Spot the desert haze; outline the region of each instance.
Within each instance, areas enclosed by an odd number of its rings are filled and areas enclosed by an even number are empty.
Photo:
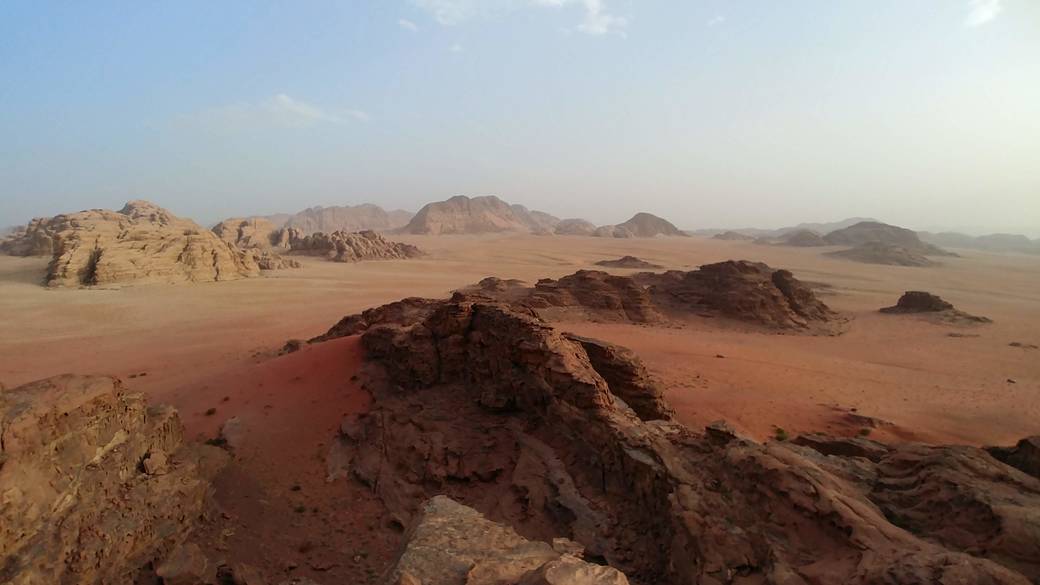
[[[639,2],[618,0],[439,0],[90,3],[0,1],[0,495],[0,585],[1040,585],[1040,33],[1040,2],[1029,0]]]

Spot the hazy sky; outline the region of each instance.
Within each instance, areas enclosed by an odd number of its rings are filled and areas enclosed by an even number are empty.
[[[683,227],[783,225],[861,215],[919,228],[958,227],[980,231],[1012,230],[1040,237],[1040,0],[701,1],[689,0],[380,0],[341,2],[178,1],[162,2],[0,1],[0,225],[91,207],[117,207],[130,198],[146,198],[198,220],[364,202],[414,210],[423,203],[457,194],[492,194],[558,215],[617,223],[639,209],[661,214]]]

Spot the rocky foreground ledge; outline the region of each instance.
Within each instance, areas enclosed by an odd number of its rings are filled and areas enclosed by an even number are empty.
[[[760,444],[741,437],[721,423],[698,433],[677,422],[637,357],[623,351],[590,350],[589,340],[569,336],[524,308],[491,299],[458,294],[445,301],[407,301],[369,315],[379,322],[360,323],[374,405],[369,414],[347,417],[332,448],[343,472],[372,487],[401,526],[410,526],[425,514],[423,502],[442,493],[464,502],[530,540],[570,539],[583,546],[585,558],[609,564],[638,584],[946,584],[1026,584],[1040,579],[1040,480],[974,447],[915,444],[888,446],[865,439],[817,437]]]
[[[68,584],[126,584],[152,574],[191,535],[195,525],[210,509],[211,484],[209,480],[225,462],[225,454],[216,448],[184,442],[178,414],[170,407],[148,407],[143,395],[128,392],[118,380],[109,377],[63,375],[0,392],[0,582],[13,585]]]

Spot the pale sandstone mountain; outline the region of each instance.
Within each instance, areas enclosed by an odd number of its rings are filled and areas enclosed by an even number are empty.
[[[281,227],[295,228],[305,235],[321,232],[330,233],[338,231],[353,232],[364,230],[389,230],[399,228],[407,224],[412,217],[410,212],[399,210],[387,211],[376,205],[367,203],[354,206],[338,206],[324,207],[318,206],[306,209],[288,218]]]
[[[227,242],[190,220],[181,218],[150,202],[137,200],[128,203],[119,212],[97,209],[33,220],[24,231],[0,245],[0,250],[13,255],[48,255],[52,258],[45,281],[49,287],[86,286],[140,282],[197,282],[235,280],[259,275],[260,269],[254,256]]]
[[[156,583],[154,569],[173,549],[189,540],[202,516],[212,514],[211,479],[227,460],[226,453],[214,447],[185,441],[177,410],[167,406],[149,406],[143,394],[129,392],[119,380],[105,376],[62,375],[0,392],[0,559],[0,582],[15,585],[56,584]]]
[[[558,235],[582,235],[586,236],[591,235],[595,232],[596,226],[590,222],[579,218],[567,218],[559,221],[553,232]]]
[[[685,236],[686,234],[664,219],[649,213],[641,212],[636,214],[627,221],[620,224],[603,226],[596,228],[591,235],[598,237],[631,238],[633,237],[642,238],[661,236]]]
[[[519,220],[526,225],[532,233],[545,235],[552,234],[561,220],[554,216],[545,212],[534,210],[530,210],[523,205],[513,204],[510,207]]]
[[[484,196],[476,197],[456,196],[447,200],[428,204],[422,208],[402,230],[404,233],[437,235],[458,234],[476,234],[515,231],[529,231],[528,227],[509,204],[494,196]]]
[[[267,248],[272,246],[279,228],[274,222],[262,217],[252,217],[248,218],[233,218],[224,220],[211,229],[218,237],[224,241],[242,248]]]

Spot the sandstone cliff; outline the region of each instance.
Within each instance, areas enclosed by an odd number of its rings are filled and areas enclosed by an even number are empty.
[[[353,232],[367,230],[392,230],[406,225],[414,214],[400,210],[387,211],[376,205],[367,203],[353,206],[312,207],[291,216],[279,227],[294,228],[302,235],[310,235],[318,232],[329,233],[340,231],[345,232]]]
[[[521,205],[511,205],[494,196],[484,196],[476,197],[456,196],[447,200],[428,204],[421,209],[402,230],[404,233],[438,235],[461,234],[478,234],[504,232],[519,232],[550,233],[560,220],[543,212],[531,211]]]
[[[130,201],[121,211],[93,210],[33,220],[22,233],[2,243],[3,252],[18,255],[48,255],[52,258],[45,281],[48,286],[67,287],[150,282],[196,282],[233,280],[259,275],[260,269],[252,255],[225,241],[190,220],[179,218],[166,210],[146,201]]]
[[[57,585],[133,583],[189,537],[197,520],[209,510],[211,487],[208,479],[223,463],[225,455],[218,449],[182,443],[182,429],[175,409],[148,406],[143,395],[128,392],[119,381],[109,377],[64,375],[0,392],[0,582],[21,585],[53,584]]]

